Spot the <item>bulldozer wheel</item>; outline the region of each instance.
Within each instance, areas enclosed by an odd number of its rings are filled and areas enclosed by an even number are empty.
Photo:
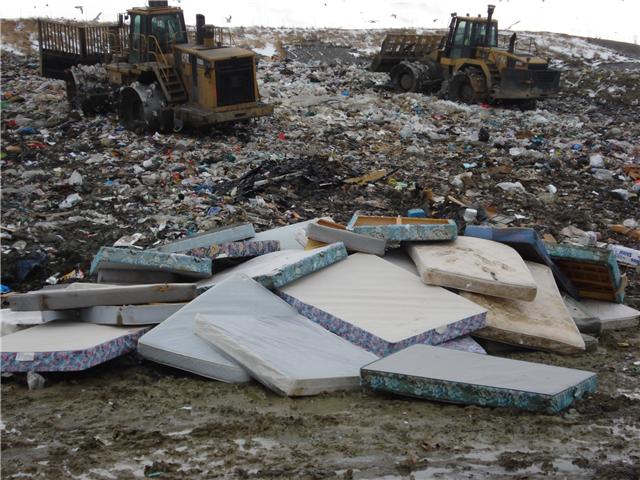
[[[518,108],[522,111],[535,110],[537,107],[537,100],[535,99],[529,99],[527,100],[523,100],[517,103]]]
[[[416,73],[410,66],[403,63],[400,63],[393,68],[390,73],[392,83],[397,90],[405,92],[416,92],[420,90],[420,82],[416,75]]]
[[[156,82],[148,85],[134,84],[122,88],[119,95],[118,110],[119,120],[127,130],[155,132],[167,132],[172,131],[174,126],[173,121],[174,112],[169,108],[167,108],[161,88]]]
[[[459,73],[454,75],[449,84],[449,96],[450,100],[457,101],[469,104],[476,103],[477,99],[476,94],[471,84],[469,76],[463,73]]]
[[[142,100],[135,90],[131,88],[125,88],[120,92],[118,111],[119,120],[126,129],[131,130],[140,130],[144,128],[145,122]]]

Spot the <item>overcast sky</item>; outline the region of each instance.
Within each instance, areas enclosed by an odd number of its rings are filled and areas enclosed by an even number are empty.
[[[195,24],[195,13],[205,13],[208,23],[233,26],[262,25],[276,27],[390,28],[395,27],[442,28],[447,27],[449,14],[453,11],[475,15],[486,12],[487,1],[475,0],[412,0],[396,1],[374,0],[248,0],[219,1],[189,0],[170,0],[170,5],[180,5],[184,9],[187,23]],[[640,0],[494,0],[496,11],[494,15],[503,30],[512,25],[514,30],[548,31],[613,39],[634,43],[640,42]],[[73,18],[80,20],[92,20],[100,13],[100,20],[114,21],[118,12],[123,12],[129,7],[147,5],[143,0],[111,0],[107,2],[94,0],[26,0],[20,1],[0,0],[0,17],[11,18],[41,16]],[[224,19],[231,16],[230,24]],[[82,11],[75,6],[83,6]]]

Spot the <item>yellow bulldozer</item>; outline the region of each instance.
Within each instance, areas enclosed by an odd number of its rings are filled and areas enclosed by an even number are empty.
[[[467,103],[513,101],[529,106],[534,106],[537,99],[559,92],[560,71],[549,68],[549,60],[530,53],[516,51],[516,34],[511,35],[507,48],[498,48],[498,23],[493,17],[494,6],[489,4],[487,17],[459,16],[452,12],[448,31],[445,35],[433,34],[412,35],[396,34],[386,35],[379,54],[374,57],[371,67],[374,72],[389,72],[392,86],[399,91],[410,92],[437,93],[455,101]]]
[[[169,6],[167,1],[150,0],[147,7],[133,8],[120,15],[116,24],[84,24],[39,20],[40,69],[43,76],[66,79],[68,100],[73,106],[88,114],[117,110],[120,121],[127,129],[153,131],[179,131],[185,126],[205,126],[248,119],[272,114],[273,106],[261,103],[256,78],[256,54],[250,50],[230,46],[221,28],[205,24],[204,15],[196,15],[195,39],[190,39],[186,29],[182,8]]]

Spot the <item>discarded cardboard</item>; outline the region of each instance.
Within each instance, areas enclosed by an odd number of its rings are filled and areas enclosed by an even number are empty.
[[[23,294],[15,294],[10,297],[9,301],[11,309],[18,311],[41,310],[60,310],[84,308],[103,305],[133,305],[153,303],[159,303],[184,302],[193,299],[196,295],[196,284],[163,284],[123,286],[101,285],[93,285],[82,288],[71,288],[78,284],[73,284],[67,288],[59,289],[33,291]]]
[[[547,244],[546,247],[553,260],[578,289],[581,297],[607,301],[614,301],[621,304],[624,299],[624,290],[626,286],[626,278],[621,275],[614,253],[609,250],[565,244]]]
[[[347,251],[342,243],[335,243],[325,247],[308,251],[298,250],[285,250],[257,257],[237,266],[214,275],[210,278],[198,282],[198,291],[204,290],[236,274],[242,273],[252,278],[269,289],[278,288],[292,282],[297,279],[310,274],[347,258]]]
[[[434,244],[410,243],[406,245],[407,250],[417,267],[422,279],[426,284],[435,285],[499,297],[528,301],[532,301],[536,296],[537,286],[529,270],[520,256],[513,248],[501,243],[474,237],[460,237],[454,241]]]
[[[640,250],[630,248],[619,245],[608,245],[608,249],[613,252],[618,263],[628,266],[639,267],[640,265]]]
[[[54,321],[11,334],[2,338],[2,372],[55,372],[84,370],[135,350],[138,338],[148,329],[144,328],[128,328],[67,321]]]
[[[365,235],[362,235],[349,231],[343,226],[320,220],[318,223],[312,223],[307,226],[306,233],[308,238],[314,240],[328,244],[338,242],[342,242],[349,251],[359,252],[380,255],[384,255],[386,243],[384,240]]]
[[[363,367],[361,372],[363,384],[375,390],[444,402],[494,407],[514,407],[531,411],[556,413],[566,408],[575,400],[595,391],[597,382],[597,375],[591,372],[514,360],[423,345],[415,345]]]
[[[484,326],[486,313],[485,309],[445,289],[426,285],[417,277],[376,256],[358,253],[313,275],[302,278],[281,289],[278,293],[302,314],[331,331],[377,355],[384,356],[416,343],[438,344],[472,332]]]
[[[468,225],[465,230],[464,236],[468,236],[487,239],[506,244],[515,249],[524,260],[545,264],[550,267],[559,286],[576,300],[580,298],[577,288],[554,262],[548,253],[545,245],[539,237],[535,230],[528,228],[513,228],[507,227],[503,228],[484,226]]]
[[[205,278],[211,276],[211,259],[194,257],[182,254],[160,252],[151,250],[141,250],[111,247],[101,247],[92,262],[90,272],[92,276],[102,269],[135,271],[140,270],[150,272],[167,272],[190,278]]]
[[[252,224],[247,223],[245,224],[236,224],[219,228],[162,245],[156,248],[157,251],[169,253],[180,253],[197,248],[206,248],[215,244],[234,242],[247,239],[254,237],[255,231]]]
[[[640,319],[640,311],[623,304],[599,301],[595,300],[586,299],[578,303],[580,307],[591,315],[595,317],[599,318],[602,330],[614,330],[632,328],[638,326]]]
[[[355,213],[346,228],[357,233],[396,242],[403,241],[437,241],[452,240],[457,237],[457,225],[453,220],[428,218],[408,217],[363,216]]]
[[[533,262],[527,262],[527,266],[530,270],[538,286],[536,298],[532,302],[491,297],[467,292],[461,292],[462,296],[482,306],[488,310],[485,327],[475,332],[474,336],[524,347],[566,354],[582,352],[585,347],[581,335],[563,301],[551,271],[547,266]]]
[[[320,326],[298,314],[295,309],[261,285],[244,275],[235,275],[213,287],[207,294],[217,307],[214,312],[196,315],[196,333],[242,365],[254,378],[279,394],[290,396],[304,396],[339,390],[358,388],[360,383],[359,368],[376,359],[374,355],[329,332]]]

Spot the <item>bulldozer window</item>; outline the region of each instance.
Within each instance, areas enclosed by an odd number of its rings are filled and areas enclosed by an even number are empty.
[[[170,45],[175,44],[186,43],[186,33],[179,15],[167,14],[169,15],[162,15],[154,16],[151,21],[151,34],[155,36],[162,51],[165,52],[169,50]]]
[[[140,15],[132,15],[130,27],[131,31],[131,40],[130,63],[137,63],[142,61],[143,52],[142,51],[143,47],[142,30],[142,23]]]
[[[477,22],[473,24],[472,43],[473,46],[482,46],[484,42],[484,38],[486,30],[486,22]],[[492,25],[490,34],[489,39],[488,47],[497,47],[497,30],[496,25]]]
[[[454,36],[453,43],[450,55],[451,58],[459,58],[469,56],[471,43],[471,32],[470,23],[464,20],[460,20],[457,24]]]

